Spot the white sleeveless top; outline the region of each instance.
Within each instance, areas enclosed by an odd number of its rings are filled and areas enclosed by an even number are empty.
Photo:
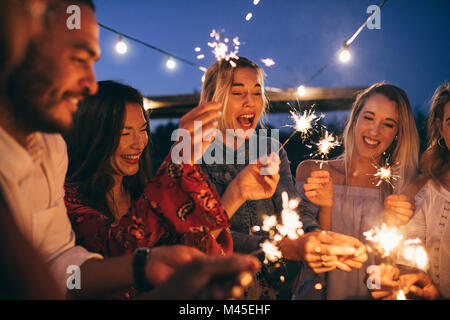
[[[442,296],[450,299],[450,192],[443,187],[439,188],[429,179],[422,189],[417,194],[415,198],[416,211],[413,217],[405,227],[405,238],[410,239],[419,238],[425,245],[427,251],[429,262],[429,267],[428,271],[432,278],[434,283],[438,288]]]

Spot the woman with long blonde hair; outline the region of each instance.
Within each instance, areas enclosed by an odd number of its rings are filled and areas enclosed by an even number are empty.
[[[364,242],[363,232],[382,224],[384,218],[389,224],[405,223],[412,214],[412,206],[407,196],[401,194],[416,175],[418,164],[419,141],[412,111],[407,95],[403,90],[393,85],[384,82],[375,84],[358,94],[352,107],[352,111],[344,132],[344,153],[340,158],[320,163],[313,160],[305,160],[298,166],[296,178],[306,204],[318,214],[320,224],[323,229],[350,235]],[[337,270],[327,274],[325,299],[354,299],[369,298],[370,296],[364,281],[365,276],[365,266],[360,270],[347,273]],[[379,179],[377,172],[380,168],[388,166],[391,168],[393,178],[389,181]],[[373,256],[367,263],[373,263]],[[385,211],[392,214],[384,215]]]

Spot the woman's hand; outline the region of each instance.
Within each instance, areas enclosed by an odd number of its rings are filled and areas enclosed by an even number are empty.
[[[198,162],[202,158],[204,153],[213,140],[215,136],[214,134],[218,127],[218,121],[221,116],[222,105],[219,103],[206,103],[196,107],[184,115],[180,120],[179,124],[177,141],[173,147],[174,154],[171,157],[178,157],[182,161],[180,162],[193,164]],[[190,154],[184,154],[185,151]]]
[[[384,204],[384,219],[387,224],[391,226],[398,226],[406,224],[412,217],[414,212],[414,208],[409,199],[406,195],[398,194],[391,194],[386,197]]]
[[[279,173],[280,157],[273,153],[272,154],[259,158],[257,164],[250,164],[236,176],[234,180],[240,193],[244,197],[245,201],[250,200],[257,200],[270,198],[274,194],[280,178]]]
[[[306,181],[303,187],[305,192],[305,195],[310,202],[320,207],[327,208],[333,208],[334,192],[333,184],[329,171],[319,170],[317,171],[312,171],[310,177]]]
[[[399,277],[400,273],[399,269],[391,265],[380,264],[382,265],[376,266],[379,269],[370,269],[373,271],[368,275],[371,277],[379,277],[379,279],[375,279],[375,287],[369,288],[372,298],[376,299],[391,300],[395,300],[400,285],[399,281]]]
[[[401,288],[405,288],[406,293],[410,292],[414,296],[419,298],[430,299],[437,299],[440,295],[440,294],[437,288],[433,283],[431,277],[427,274],[420,272],[421,273],[409,274],[405,274],[400,276],[400,284]]]
[[[279,171],[280,158],[275,153],[259,158],[257,164],[250,164],[241,171],[232,181],[227,188],[221,199],[222,204],[230,218],[243,203],[248,200],[256,200],[269,198],[273,196],[280,178]]]
[[[351,271],[351,267],[338,259],[349,259],[363,262],[368,259],[365,250],[365,246],[361,244],[358,240],[352,237],[331,232],[319,231],[315,231],[306,234],[298,239],[294,240],[286,238],[281,241],[280,246],[283,256],[289,260],[304,260],[315,273],[321,273],[331,271],[338,268],[344,271]]]

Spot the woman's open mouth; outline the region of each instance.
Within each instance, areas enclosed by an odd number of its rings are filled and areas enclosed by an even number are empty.
[[[255,119],[255,114],[253,113],[245,113],[247,114],[243,114],[237,117],[237,120],[241,127],[241,128],[245,129],[249,129],[253,127],[253,123]]]

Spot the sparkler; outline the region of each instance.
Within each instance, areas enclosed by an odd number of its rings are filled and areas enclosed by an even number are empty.
[[[228,38],[226,38],[221,42],[221,33],[213,29],[210,35],[215,41],[211,42],[207,42],[209,47],[213,48],[213,52],[217,60],[223,60],[230,61],[230,64],[234,67],[237,65],[229,59],[238,59],[237,52],[238,54],[240,43],[238,37],[233,38],[232,43],[228,43],[230,42]],[[234,50],[230,49],[229,44],[234,46]]]
[[[281,213],[282,223],[278,225],[277,217],[274,215],[271,216],[263,215],[263,225],[261,229],[259,226],[252,227],[252,231],[256,232],[262,229],[263,231],[269,232],[270,238],[261,244],[261,248],[250,254],[254,255],[264,251],[265,257],[264,263],[268,263],[268,261],[274,262],[282,258],[282,254],[277,244],[285,237],[292,239],[296,239],[304,233],[302,227],[303,225],[297,212],[295,211],[301,201],[298,199],[289,199],[288,194],[284,191],[282,194],[282,204],[283,208]]]
[[[374,175],[375,178],[379,180],[377,184],[376,183],[377,188],[382,182],[385,182],[394,187],[394,181],[401,177],[393,173],[396,171],[396,166],[390,166],[390,165],[387,160],[386,162],[387,163],[383,166],[374,165],[377,170],[377,171]]]
[[[411,239],[404,241],[403,245],[400,251],[401,251],[400,256],[408,262],[408,264],[412,265],[426,272],[428,268],[428,257],[425,249],[422,245],[421,239],[415,238],[417,239]]]
[[[261,61],[266,65],[264,66],[270,67],[274,65],[275,65],[275,61],[274,60],[270,58],[265,58],[267,59],[260,59],[260,61]]]
[[[313,157],[320,156],[322,160],[326,159],[327,158],[330,151],[341,144],[338,139],[337,137],[333,136],[333,134],[328,132],[329,131],[325,130],[325,133],[322,139],[316,144],[317,150],[317,151],[309,155]],[[323,162],[320,163],[320,164],[320,170],[322,167]],[[309,148],[312,148],[312,146],[308,145]]]
[[[396,249],[400,244],[403,237],[398,231],[397,227],[390,227],[383,223],[381,227],[376,227],[370,230],[363,233],[367,240],[373,242],[377,251],[384,257],[388,257],[394,249]]]
[[[295,109],[291,107],[292,110],[290,112],[291,116],[290,117],[294,123],[293,125],[286,125],[286,127],[290,127],[295,130],[285,142],[281,146],[279,149],[279,152],[287,143],[297,132],[300,133],[301,138],[304,143],[307,137],[311,135],[315,130],[315,125],[317,125],[318,121],[324,117],[323,113],[322,115],[317,115],[314,110],[314,105],[308,110],[303,111],[303,114],[295,111]]]
[[[406,300],[406,298],[405,294],[403,290],[399,290],[397,296],[396,295],[396,300]]]

